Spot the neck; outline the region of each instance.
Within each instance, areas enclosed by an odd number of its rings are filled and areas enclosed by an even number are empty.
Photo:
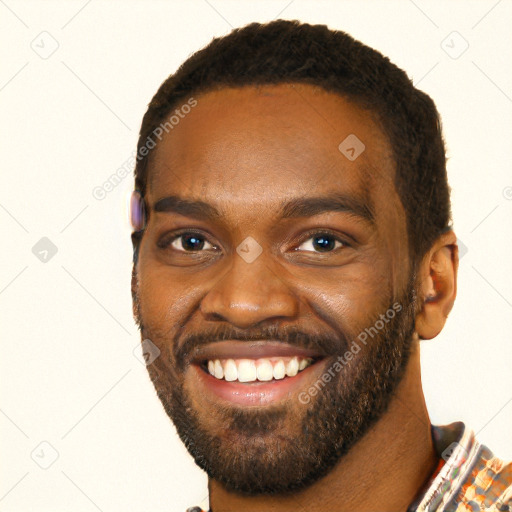
[[[276,512],[291,512],[297,510],[297,506],[309,512],[324,512],[329,509],[335,512],[373,512],[377,509],[381,512],[405,512],[419,490],[435,469],[437,460],[431,435],[431,425],[422,390],[419,351],[419,344],[415,342],[408,366],[387,411],[371,429],[351,449],[338,463],[330,473],[307,488],[287,496],[267,496],[249,497],[231,493],[215,480],[209,480],[210,507],[213,512],[227,512],[272,510]]]

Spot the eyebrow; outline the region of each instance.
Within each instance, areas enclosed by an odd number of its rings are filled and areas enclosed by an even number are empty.
[[[363,201],[357,197],[337,193],[324,196],[294,199],[282,205],[281,218],[310,217],[322,213],[335,211],[348,213],[374,224],[375,220],[372,205],[367,201]]]
[[[289,218],[310,217],[323,213],[336,211],[345,212],[360,218],[372,224],[376,223],[372,205],[358,197],[341,194],[330,194],[325,196],[298,198],[281,203],[281,209],[278,217],[285,219]],[[153,208],[155,212],[175,213],[200,220],[217,220],[222,218],[221,212],[210,204],[200,200],[191,200],[174,195],[157,200]]]
[[[200,220],[205,219],[219,219],[221,216],[220,212],[213,206],[200,200],[191,200],[182,198],[178,196],[169,196],[156,201],[153,208],[155,212],[165,212],[176,213],[185,216],[195,218]]]

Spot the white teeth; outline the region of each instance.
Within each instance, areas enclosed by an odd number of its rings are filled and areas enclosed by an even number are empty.
[[[274,366],[273,369],[273,373],[274,379],[283,379],[285,376],[285,366],[283,361],[279,360]]]
[[[255,361],[247,359],[241,359],[238,364],[238,380],[241,382],[251,382],[256,380],[257,375]]]
[[[273,368],[272,363],[268,360],[260,360],[257,365],[257,379],[260,381],[268,381],[272,380],[273,376]]]
[[[218,379],[222,379],[224,375],[223,369],[221,364],[219,360],[215,360],[214,363],[214,376]]]
[[[312,364],[313,360],[310,358],[300,358],[296,356],[294,357],[278,357],[254,359],[222,359],[208,360],[207,365],[208,372],[213,376],[220,380],[245,382],[280,380],[286,376],[293,377]]]
[[[299,369],[299,365],[297,357],[293,357],[288,363],[286,366],[286,375],[290,377],[296,376],[297,374]]]
[[[224,376],[226,381],[233,381],[237,380],[238,376],[238,372],[236,362],[232,359],[228,359],[225,364],[224,367]]]

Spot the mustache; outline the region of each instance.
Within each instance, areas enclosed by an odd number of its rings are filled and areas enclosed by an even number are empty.
[[[191,359],[197,349],[207,344],[228,340],[246,341],[246,342],[266,340],[279,341],[299,348],[321,352],[327,356],[344,352],[348,346],[348,338],[341,332],[337,335],[333,333],[307,332],[295,326],[283,327],[273,324],[256,329],[248,330],[238,330],[228,325],[224,325],[183,336],[181,340],[174,341],[176,363],[180,369],[184,369]]]

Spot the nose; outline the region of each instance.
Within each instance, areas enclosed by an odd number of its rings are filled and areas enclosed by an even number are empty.
[[[249,263],[236,254],[228,271],[220,277],[204,297],[200,306],[200,310],[206,321],[222,320],[240,328],[248,328],[266,320],[281,318],[293,318],[299,313],[299,299],[285,282],[284,278],[278,275],[279,269],[273,270],[269,265],[268,259],[262,254],[253,262]]]

